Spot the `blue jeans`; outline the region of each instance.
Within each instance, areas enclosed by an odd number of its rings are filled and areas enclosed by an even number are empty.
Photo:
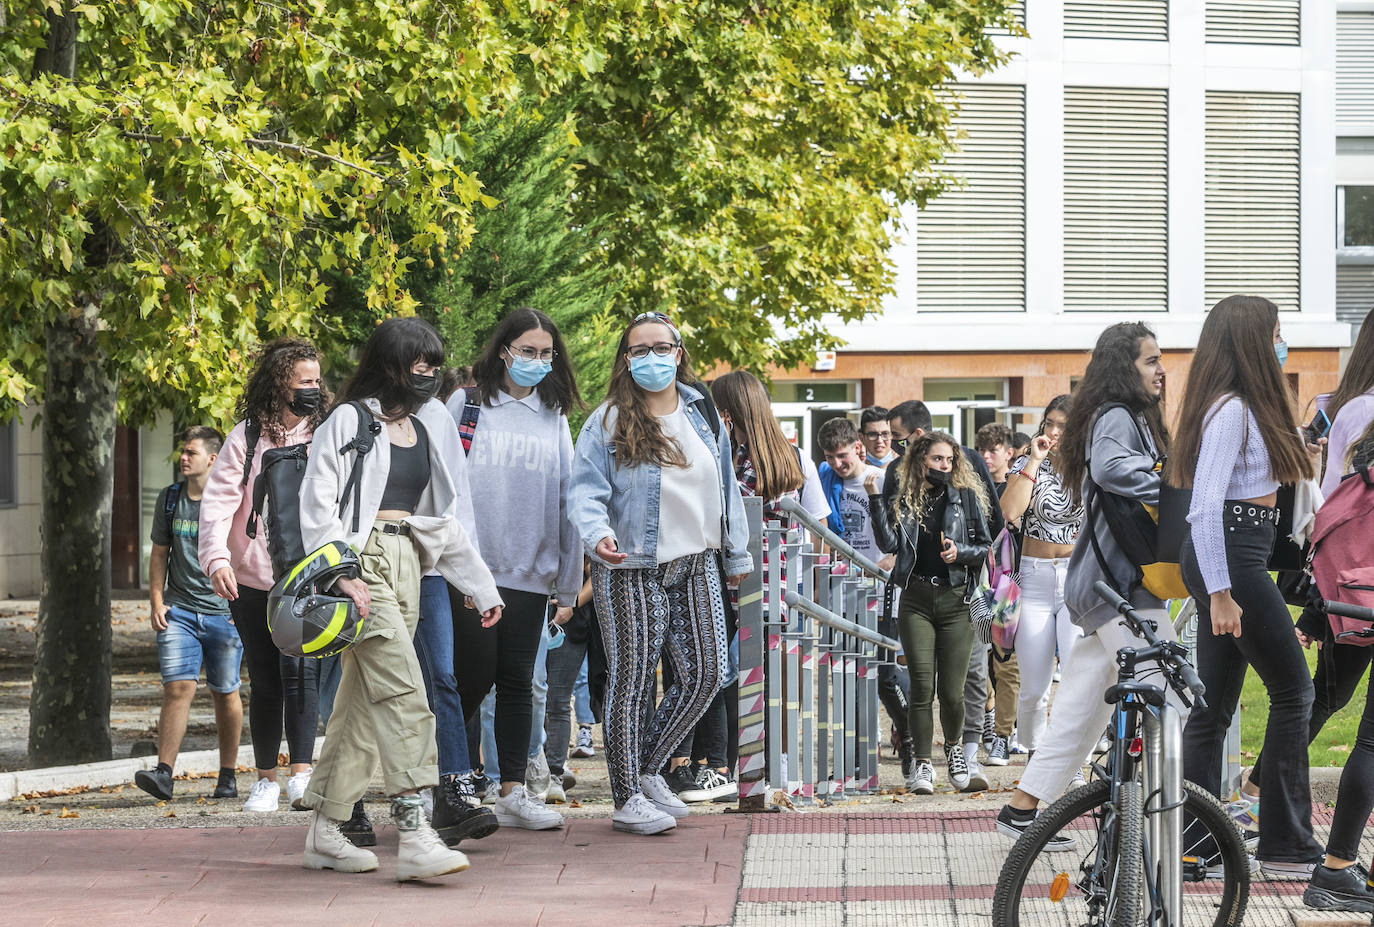
[[[466,773],[472,769],[465,730],[464,717],[455,677],[452,619],[446,582],[442,576],[422,576],[419,617],[414,640],[415,650],[420,663],[429,707],[436,717],[437,727],[436,735],[440,775],[454,775]]]
[[[575,717],[579,726],[589,726],[595,724],[595,718],[592,710],[588,682],[588,667],[585,655],[585,643],[582,648],[584,655],[573,688],[573,700]]]
[[[203,663],[209,688],[214,692],[223,694],[235,691],[240,687],[240,667],[244,648],[238,633],[227,614],[196,613],[177,606],[169,606],[166,616],[167,628],[156,633],[162,683],[186,680],[197,681]]]
[[[546,736],[545,731],[545,719],[547,706],[548,684],[547,661],[549,638],[547,622],[544,624],[535,661],[531,685],[532,692],[531,707],[531,730],[528,757],[532,759],[543,751]]]

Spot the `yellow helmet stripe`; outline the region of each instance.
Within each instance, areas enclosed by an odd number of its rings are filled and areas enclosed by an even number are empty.
[[[336,604],[333,614],[327,627],[315,638],[309,642],[303,643],[302,648],[303,653],[309,654],[326,646],[334,640],[342,629],[348,614],[348,606],[341,602]]]
[[[286,577],[285,583],[289,584],[295,580],[304,569],[314,562],[317,557],[323,556],[328,566],[336,566],[341,562],[341,558],[335,545],[332,542],[312,553],[297,564]]]

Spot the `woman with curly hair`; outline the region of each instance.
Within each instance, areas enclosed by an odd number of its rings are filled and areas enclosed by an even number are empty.
[[[881,496],[872,496],[870,504],[878,504],[872,525],[879,548],[897,556],[891,580],[902,589],[897,618],[911,687],[908,717],[915,761],[906,786],[915,794],[934,794],[935,774],[931,758],[933,750],[933,702],[938,694],[948,774],[953,785],[961,790],[968,786],[970,773],[961,740],[964,723],[964,689],[974,638],[967,602],[970,584],[977,581],[977,566],[992,544],[986,518],[992,504],[984,483],[973,470],[954,436],[938,431],[921,435],[894,466],[897,478],[886,481]]]
[[[671,829],[688,808],[673,793],[660,773],[671,752],[704,715],[728,671],[723,573],[734,584],[752,569],[742,499],[733,468],[729,433],[722,426],[713,434],[708,396],[693,386],[688,357],[677,329],[664,314],[646,313],[636,317],[619,340],[606,400],[585,422],[575,448],[568,512],[591,559],[591,583],[609,666],[603,727],[614,804],[613,829],[651,835]],[[655,711],[652,702],[656,666],[665,652],[673,667],[673,677]]]
[[[209,475],[200,509],[199,561],[216,594],[228,601],[233,621],[243,643],[251,687],[249,721],[258,778],[244,806],[244,811],[267,812],[278,810],[281,788],[277,781],[278,752],[285,726],[291,773],[286,792],[292,807],[298,807],[312,772],[311,763],[318,722],[319,661],[284,657],[274,644],[267,626],[267,599],[275,579],[264,531],[251,539],[245,530],[252,507],[253,486],[266,450],[311,442],[314,431],[324,419],[332,398],[322,382],[319,354],[313,343],[286,337],[263,347],[237,409],[238,422],[229,433]]]

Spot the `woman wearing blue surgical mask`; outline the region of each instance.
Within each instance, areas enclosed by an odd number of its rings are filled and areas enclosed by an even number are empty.
[[[455,675],[467,728],[468,753],[475,759],[480,747],[480,705],[494,683],[496,688],[495,733],[498,763],[501,795],[494,809],[500,825],[539,830],[559,827],[564,819],[525,787],[533,718],[532,684],[551,592],[556,600],[555,622],[567,620],[582,584],[583,554],[567,513],[568,486],[574,452],[566,413],[581,401],[561,334],[547,314],[522,307],[501,320],[473,370],[474,387],[457,390],[447,401],[464,446],[480,553],[495,578],[506,606],[503,622],[485,629],[478,614],[453,591]],[[464,795],[483,794],[487,773],[479,768],[472,783],[461,783]]]
[[[620,340],[609,381],[607,400],[588,417],[578,438],[570,494],[570,516],[591,559],[591,586],[607,654],[608,676],[602,734],[614,803],[613,829],[651,835],[673,828],[687,810],[660,774],[671,753],[706,712],[728,672],[724,582],[739,580],[752,569],[740,490],[734,474],[730,438],[703,385],[694,382],[679,331],[664,314],[646,313],[635,318]],[[673,668],[673,680],[655,709],[653,702],[655,667],[665,654]]]

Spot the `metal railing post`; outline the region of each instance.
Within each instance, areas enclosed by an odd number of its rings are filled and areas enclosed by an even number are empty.
[[[749,531],[749,547],[754,563],[753,571],[741,582],[738,596],[739,628],[738,738],[739,750],[737,770],[739,809],[743,811],[762,811],[766,804],[765,751],[765,713],[767,696],[764,659],[765,637],[763,602],[762,540],[763,534],[761,500],[746,498],[744,504]]]

